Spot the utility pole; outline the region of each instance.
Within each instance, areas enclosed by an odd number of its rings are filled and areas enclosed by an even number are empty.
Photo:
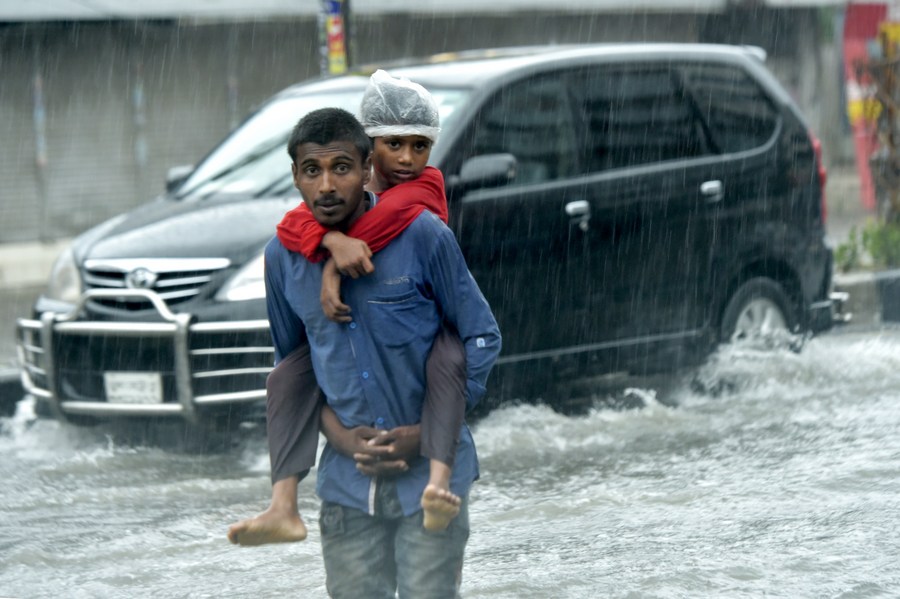
[[[350,0],[320,0],[319,27],[321,70],[322,76],[341,74],[346,72],[350,61]]]

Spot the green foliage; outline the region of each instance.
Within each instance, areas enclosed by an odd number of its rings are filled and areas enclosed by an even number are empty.
[[[872,222],[867,224],[863,230],[861,243],[863,248],[872,258],[874,267],[900,267],[900,224],[893,222]]]
[[[867,266],[874,268],[895,268],[900,267],[900,223],[890,222],[870,221],[864,227],[860,235],[855,226],[851,229],[848,241],[837,246],[834,253],[835,265],[840,271],[845,272]]]
[[[860,267],[860,242],[857,229],[855,226],[850,229],[849,237],[847,241],[838,245],[834,251],[834,259],[836,268],[842,272],[847,272],[856,269]]]

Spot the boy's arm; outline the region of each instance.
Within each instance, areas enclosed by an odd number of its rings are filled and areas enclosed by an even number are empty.
[[[443,177],[440,171],[433,167],[426,167],[418,178],[395,186],[383,192],[375,206],[364,214],[351,226],[346,235],[337,231],[331,231],[323,236],[321,243],[332,255],[340,272],[355,278],[369,274],[375,270],[370,260],[372,253],[380,250],[406,229],[408,225],[426,208],[447,223],[448,214]]]
[[[467,410],[474,408],[483,396],[488,375],[498,356],[501,348],[501,335],[495,319],[487,302],[469,271],[455,238],[448,228],[440,227],[429,255],[429,274],[431,286],[437,300],[443,311],[444,318],[456,328],[465,347],[467,374]]]
[[[337,272],[356,278],[370,274],[375,270],[371,260],[372,252],[380,249],[401,232],[425,209],[429,209],[447,223],[447,208],[442,175],[438,169],[427,167],[417,179],[396,186],[384,192],[374,207],[363,215],[350,229],[349,236],[337,231],[330,231],[322,238],[322,245],[330,252],[336,266],[336,271],[326,266],[324,273],[320,300],[324,311],[328,318],[337,322],[348,322],[352,320],[349,307],[340,300],[340,276]],[[374,244],[371,249],[367,242]]]
[[[340,295],[341,275],[338,271],[333,258],[329,258],[323,269],[322,278],[322,286],[320,292],[320,302],[326,317],[333,321],[341,323],[351,322],[352,318],[350,315],[351,308],[342,302]]]
[[[276,227],[276,233],[283,246],[290,250],[301,254],[312,262],[318,262],[327,257],[327,253],[322,247],[322,243],[325,236],[330,230],[319,223],[315,218],[305,203],[301,202],[299,206],[287,212]]]
[[[330,231],[323,237],[322,246],[330,253],[336,268],[339,273],[348,275],[355,279],[370,274],[375,271],[371,261],[372,251],[364,241],[350,237],[338,231]]]

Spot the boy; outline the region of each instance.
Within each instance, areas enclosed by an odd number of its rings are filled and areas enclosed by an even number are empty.
[[[403,230],[427,208],[447,222],[447,208],[440,171],[426,165],[432,145],[439,133],[437,108],[427,90],[411,82],[394,79],[381,70],[372,76],[360,109],[367,134],[374,140],[373,178],[367,189],[381,195],[377,207],[356,220],[346,235],[319,225],[305,203],[288,213],[278,227],[278,236],[284,246],[317,262],[331,253],[322,274],[321,307],[331,320],[353,326],[349,308],[340,300],[340,272],[355,278],[373,273],[372,251],[378,251]],[[271,508],[258,517],[232,525],[228,535],[231,542],[246,545],[303,540],[308,532],[297,511],[297,485],[315,461],[319,399],[307,347],[303,347],[281,360],[267,381],[268,396],[267,415],[273,483]],[[427,530],[444,530],[459,510],[460,498],[448,490],[458,435],[465,415],[466,380],[465,353],[457,334],[444,330],[436,339],[427,363],[427,393],[422,415],[422,455],[430,458],[430,478],[422,496],[423,524]],[[322,430],[335,447],[351,452],[362,443],[394,449],[397,443],[410,441],[414,433],[409,430],[387,431],[361,426],[348,433],[330,409],[326,406],[321,415]],[[404,470],[406,462],[372,463],[373,454],[363,450],[354,453],[361,471],[373,474],[378,467]],[[403,457],[390,451],[379,454],[392,458]]]

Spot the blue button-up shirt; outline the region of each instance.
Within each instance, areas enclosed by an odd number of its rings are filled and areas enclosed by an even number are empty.
[[[342,423],[349,428],[361,425],[385,429],[420,423],[425,392],[425,362],[443,319],[455,326],[465,346],[467,363],[467,399],[469,410],[483,397],[487,376],[502,347],[499,329],[489,307],[467,267],[452,232],[435,216],[426,210],[405,231],[373,257],[374,274],[342,283],[342,300],[352,308],[353,321],[344,325],[326,319],[320,304],[322,266],[284,248],[276,236],[265,251],[267,304],[277,361],[308,340],[318,383]],[[357,470],[353,459],[340,455],[327,443],[318,466],[317,491],[321,499],[373,513],[374,481]],[[478,475],[478,464],[471,432],[463,425],[451,478],[451,490],[462,497]],[[430,472],[427,458],[412,459],[409,470],[397,480],[398,494],[405,514],[411,515],[420,509],[420,498]]]

